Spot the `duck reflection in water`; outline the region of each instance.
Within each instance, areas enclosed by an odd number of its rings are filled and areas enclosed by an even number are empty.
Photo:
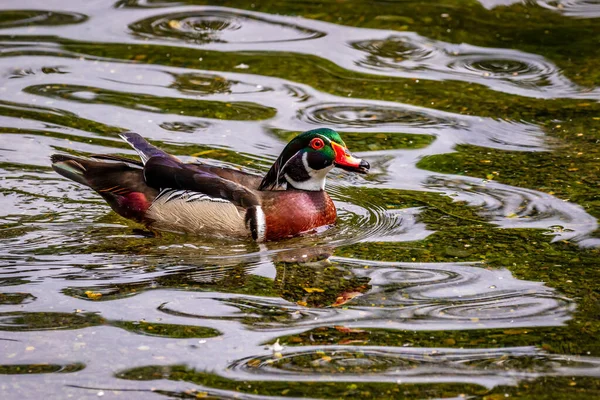
[[[314,247],[286,251],[276,255],[275,264],[277,273],[274,284],[279,295],[283,298],[302,306],[321,308],[326,307],[338,307],[361,295],[370,289],[369,278],[355,276],[350,269],[329,261],[334,249],[327,247]]]

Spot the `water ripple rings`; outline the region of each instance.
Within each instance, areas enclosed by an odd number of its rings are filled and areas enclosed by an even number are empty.
[[[588,235],[598,229],[597,220],[589,214],[579,205],[561,200],[549,194],[528,189],[513,187],[496,182],[461,176],[450,177],[446,176],[432,175],[426,180],[425,185],[433,189],[441,189],[457,201],[465,201],[474,206],[481,208],[481,214],[489,218],[495,223],[504,228],[531,228],[546,229],[548,233],[554,236],[553,240],[572,240],[584,247],[595,247],[600,246],[600,239]]]
[[[203,11],[176,13],[156,16],[128,25],[137,36],[151,38],[157,37],[169,40],[181,40],[198,44],[211,43],[261,43],[284,42],[315,39],[321,37],[323,33],[298,26],[274,21],[268,18],[260,18],[249,14],[235,13],[222,10],[208,10]]]
[[[284,352],[281,358],[274,359],[272,355],[265,355],[249,357],[236,361],[229,366],[238,376],[269,375],[271,379],[294,380],[310,379],[311,375],[319,375],[321,380],[332,381],[360,380],[365,375],[364,371],[370,371],[367,375],[377,376],[382,382],[402,377],[403,382],[418,382],[429,377],[441,374],[463,381],[466,377],[486,386],[490,386],[488,379],[493,380],[495,385],[502,384],[514,384],[520,380],[535,378],[541,373],[559,376],[597,376],[599,365],[597,360],[587,357],[572,358],[543,352],[531,347],[514,347],[499,349],[408,348],[399,348],[376,346],[329,346],[325,347],[307,346],[297,349],[293,348]]]
[[[282,51],[314,55],[314,48],[327,48],[327,59],[346,69],[373,74],[421,79],[475,82],[497,91],[537,98],[581,98],[600,99],[600,90],[581,87],[567,79],[553,63],[535,54],[504,48],[489,48],[431,40],[414,33],[351,27],[314,20],[210,6],[169,6],[169,12],[164,13],[164,7],[139,7],[135,5],[118,9],[119,13],[112,13],[113,23],[91,25],[86,33],[89,40],[123,43],[123,33],[130,34],[132,44],[142,40],[146,43],[177,43],[181,46],[199,47],[219,51],[249,51],[272,52]],[[596,5],[589,0],[566,0],[562,2],[539,1],[543,4],[582,16],[595,16]],[[90,3],[83,9],[88,15],[99,21],[106,12],[99,4]],[[79,41],[78,30],[61,25],[61,36]],[[39,35],[54,35],[55,27],[39,26]],[[19,35],[25,27],[17,26],[5,28],[10,34]]]

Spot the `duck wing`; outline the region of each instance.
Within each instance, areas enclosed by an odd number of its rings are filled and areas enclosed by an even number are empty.
[[[190,191],[205,195],[213,199],[220,199],[228,201],[239,207],[246,209],[251,207],[260,206],[261,202],[257,192],[238,183],[230,180],[225,179],[208,171],[201,169],[196,165],[183,163],[172,158],[158,157],[151,157],[146,162],[144,166],[144,176],[146,183],[150,186],[160,190],[175,189],[185,191]]]
[[[208,226],[204,221],[212,220],[211,224],[225,223],[222,231],[239,232],[241,219],[241,226],[249,228],[252,237],[259,242],[265,240],[266,220],[261,207],[261,193],[254,189],[258,184],[258,180],[249,174],[232,170],[220,169],[199,164],[187,164],[152,145],[137,133],[128,132],[121,135],[139,154],[143,165],[143,176],[147,185],[160,191],[149,211],[149,217],[162,220],[166,224],[170,221],[177,220],[181,222],[172,230],[194,226]],[[180,220],[187,218],[195,219],[185,222]]]
[[[222,178],[239,184],[250,189],[257,190],[262,180],[262,176],[247,172],[231,168],[221,167],[205,164],[196,163],[192,164],[187,164],[201,171],[204,171]]]
[[[150,186],[159,190],[174,189],[196,192],[206,195],[211,198],[228,200],[238,207],[247,208],[260,205],[260,199],[258,194],[254,189],[259,178],[243,172],[223,168],[206,166],[201,164],[187,164],[182,162],[177,158],[150,144],[139,134],[132,132],[126,132],[119,135],[131,145],[140,156],[143,167],[145,181]]]

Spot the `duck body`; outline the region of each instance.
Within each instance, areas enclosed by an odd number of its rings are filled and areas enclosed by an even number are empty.
[[[53,169],[60,174],[93,189],[103,197],[115,212],[124,217],[142,223],[152,230],[243,239],[251,238],[259,242],[277,240],[297,235],[321,226],[334,224],[336,220],[336,207],[324,189],[324,177],[334,164],[318,157],[312,148],[301,144],[318,136],[316,147],[321,150],[325,141],[339,138],[335,131],[322,129],[320,134],[311,134],[288,145],[265,177],[233,169],[213,166],[207,164],[185,163],[150,144],[136,133],[130,132],[120,135],[139,153],[141,161],[112,155],[93,155],[87,158],[56,154],[51,157]],[[338,154],[338,162],[349,164],[344,168],[364,172],[368,169],[368,162],[353,158],[339,139],[337,154],[332,150],[328,156]]]

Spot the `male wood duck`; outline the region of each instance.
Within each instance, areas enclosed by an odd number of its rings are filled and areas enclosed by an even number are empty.
[[[297,235],[318,227],[335,223],[337,209],[324,189],[327,174],[334,166],[350,171],[366,173],[370,167],[367,161],[352,157],[337,131],[323,128],[302,133],[290,141],[264,177],[232,169],[196,163],[185,163],[150,144],[137,133],[129,132],[119,135],[139,153],[141,161],[110,155],[93,155],[88,158],[57,154],[51,156],[53,169],[60,174],[79,183],[90,187],[100,194],[119,215],[144,224],[150,229],[204,235],[238,238],[252,238],[259,242],[277,240]]]

